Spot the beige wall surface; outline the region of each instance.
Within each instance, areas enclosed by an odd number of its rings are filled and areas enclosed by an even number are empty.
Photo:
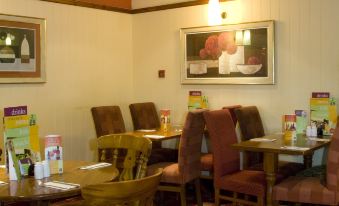
[[[339,28],[337,24],[339,17],[337,10],[339,6],[339,1],[335,0],[238,0],[222,3],[223,10],[227,11],[228,17],[223,23],[230,23],[249,22],[265,20],[275,20],[275,63],[276,85],[180,85],[180,43],[179,28],[203,26],[207,25],[207,6],[198,6],[133,15],[134,89],[136,101],[150,100],[156,102],[159,108],[167,108],[172,110],[172,120],[177,123],[183,122],[183,115],[187,110],[188,90],[200,90],[209,97],[210,109],[217,109],[223,106],[238,104],[245,105],[256,105],[261,113],[266,133],[281,131],[281,115],[293,113],[295,109],[302,109],[309,110],[309,99],[312,91],[329,91],[335,97],[339,98],[339,49],[337,41],[339,34]],[[166,79],[157,78],[158,69],[166,69]]]
[[[65,159],[77,159],[94,160],[93,154],[90,150],[90,141],[95,138],[95,132],[90,110],[91,106],[116,104],[121,106],[124,114],[125,120],[130,128],[130,120],[128,106],[132,98],[132,34],[132,15],[85,8],[32,0],[0,0],[0,13],[25,16],[45,18],[47,22],[46,37],[46,67],[47,83],[41,84],[0,84],[0,91],[1,97],[0,108],[11,106],[27,105],[30,113],[37,114],[41,137],[50,134],[59,134],[63,136],[64,154]]]

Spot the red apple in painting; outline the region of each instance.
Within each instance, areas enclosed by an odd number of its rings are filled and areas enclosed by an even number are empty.
[[[201,49],[199,53],[200,58],[202,59],[206,59],[207,55],[208,55],[205,49]]]
[[[261,64],[261,63],[258,57],[254,56],[252,56],[248,58],[247,64],[252,65],[256,65]]]
[[[226,51],[227,50],[227,46],[230,44],[234,43],[234,37],[233,32],[225,32],[221,33],[218,37],[218,46],[222,51]]]

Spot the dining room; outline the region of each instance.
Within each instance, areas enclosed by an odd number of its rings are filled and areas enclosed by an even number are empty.
[[[190,5],[184,3],[195,1],[175,0],[160,1],[132,0],[127,9],[114,6],[94,6],[90,3],[82,4],[69,1],[37,0],[0,0],[0,13],[10,16],[17,16],[42,19],[45,23],[45,42],[43,52],[45,78],[39,82],[27,82],[23,80],[16,82],[8,82],[8,78],[2,81],[0,76],[1,108],[23,105],[27,105],[31,113],[37,114],[40,137],[50,134],[58,134],[62,136],[65,160],[97,161],[96,132],[91,112],[92,107],[107,105],[119,105],[127,131],[133,131],[133,122],[128,105],[135,102],[155,102],[158,113],[161,109],[169,109],[171,113],[171,124],[176,125],[184,125],[188,111],[188,97],[190,91],[202,91],[208,98],[208,109],[216,110],[228,105],[241,105],[245,106],[256,105],[260,112],[264,130],[268,134],[281,132],[282,115],[293,113],[295,109],[310,111],[310,93],[315,92],[328,92],[334,97],[339,97],[339,90],[337,78],[339,74],[337,57],[339,50],[335,45],[339,30],[335,25],[339,15],[337,11],[339,2],[335,0],[240,0],[220,1],[220,11],[224,14],[220,25],[235,25],[250,24],[250,29],[254,22],[274,21],[271,50],[268,63],[272,64],[270,82],[237,82],[231,81],[211,82],[205,81],[191,82],[183,81],[183,68],[185,63],[183,51],[185,47],[182,42],[182,32],[201,27],[216,28],[216,25],[210,26],[209,22],[208,1]],[[313,165],[320,165],[323,161],[323,150],[316,150],[313,159]],[[299,156],[285,156],[285,160],[302,162],[303,158]],[[169,148],[176,145],[172,140],[163,144]],[[1,36],[0,43],[4,44],[6,37]],[[4,148],[3,141],[0,141],[0,148]],[[185,6],[167,6],[163,5],[187,5]],[[225,27],[227,31],[231,28]]]

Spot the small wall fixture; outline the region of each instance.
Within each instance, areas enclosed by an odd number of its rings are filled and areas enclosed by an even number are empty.
[[[221,12],[220,4],[219,0],[209,0],[208,7],[208,23],[210,26],[217,25],[223,24],[222,23],[222,19],[225,19],[227,17],[227,13],[225,12]]]

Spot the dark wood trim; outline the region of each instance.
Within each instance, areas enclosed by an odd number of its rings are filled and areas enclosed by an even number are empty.
[[[114,7],[109,6],[99,5],[91,3],[81,2],[78,0],[39,0],[42,1],[51,2],[65,4],[84,7],[92,8],[110,11],[123,13],[134,14],[151,12],[165,10],[178,8],[194,6],[206,4],[208,4],[208,0],[200,0],[177,3],[172,4],[149,7],[137,9],[132,9],[132,10]],[[232,0],[218,0],[221,2],[234,1]]]
[[[133,14],[144,13],[157,11],[164,10],[179,8],[186,7],[201,5],[208,4],[208,0],[197,0],[195,1],[191,1],[179,3],[170,4],[166,5],[155,6],[153,7],[149,7],[137,9],[132,9],[131,12]],[[218,0],[221,2],[232,1],[230,0]]]
[[[125,13],[131,14],[131,10],[130,9],[126,9],[109,6],[95,4],[91,3],[83,2],[76,0],[39,0],[42,1],[57,3],[64,4],[77,6],[91,8],[110,11],[116,12]]]

